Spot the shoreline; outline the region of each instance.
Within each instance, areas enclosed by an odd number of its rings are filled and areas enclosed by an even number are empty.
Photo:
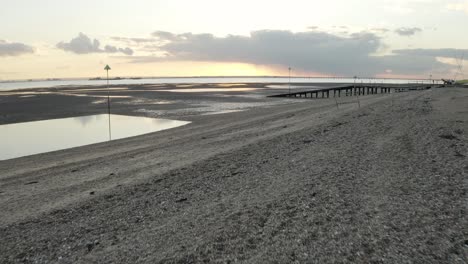
[[[320,85],[325,84],[350,84],[357,80],[353,77],[318,77],[296,76],[291,76],[291,79],[287,76],[237,76],[201,77],[195,76],[193,77],[161,77],[139,78],[126,78],[114,77],[109,79],[111,85],[140,85],[163,84],[211,84],[242,83],[257,84],[266,83],[277,84],[284,83],[307,84],[307,83]],[[13,81],[0,81],[0,91],[10,91],[27,89],[46,88],[50,87],[57,88],[71,86],[102,86],[106,85],[107,78],[98,77],[100,78],[83,78],[45,79]],[[371,83],[398,84],[414,84],[418,83],[433,84],[442,84],[442,81],[433,79],[411,79],[389,78],[382,78],[362,77],[357,79],[358,82]]]
[[[242,261],[247,262],[373,261],[400,262],[412,261],[441,262],[468,261],[468,220],[466,207],[468,185],[466,159],[468,152],[468,89],[449,88],[397,94],[393,97],[387,94],[361,97],[361,109],[350,99],[337,110],[333,99],[315,100],[279,100],[286,103],[249,108],[244,111],[212,116],[181,115],[194,122],[184,127],[117,141],[0,162],[0,210],[4,212],[0,218],[0,259],[6,262],[162,262]]]
[[[107,113],[107,96],[110,92],[113,113],[148,117],[177,118],[186,118],[191,119],[196,118],[203,112],[218,112],[224,110],[241,110],[278,104],[288,103],[288,100],[267,98],[266,96],[285,92],[288,88],[268,88],[269,83],[235,83],[233,84],[162,84],[140,85],[111,85],[110,90],[105,86],[78,86],[47,88],[39,88],[11,91],[0,91],[0,125],[31,121]],[[295,88],[295,90],[304,89],[311,86],[307,84],[302,88]],[[321,87],[327,87],[335,84],[321,84]],[[204,90],[192,93],[193,90]],[[173,91],[182,91],[182,93],[177,93]],[[191,93],[183,93],[184,90]]]

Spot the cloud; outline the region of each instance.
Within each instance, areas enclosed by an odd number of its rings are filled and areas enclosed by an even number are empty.
[[[117,49],[120,50],[118,51],[125,54],[126,55],[133,55],[134,51],[130,48],[126,47],[127,48],[121,48]]]
[[[8,42],[4,40],[0,40],[0,57],[5,56],[17,56],[25,54],[34,53],[34,48],[25,44],[21,43],[14,43]]]
[[[467,13],[468,13],[468,1],[465,1],[461,3],[452,3],[447,5],[447,9],[450,10],[457,11],[461,11]]]
[[[136,38],[118,37],[111,37],[112,40],[117,41],[128,43],[134,43],[138,44],[143,43],[148,43],[155,42],[155,39],[147,38]]]
[[[164,31],[156,31],[152,33],[152,36],[157,38],[161,40],[167,40],[172,41],[179,40],[183,38],[185,34],[179,34],[179,35]]]
[[[370,31],[378,33],[382,33],[383,34],[389,32],[390,30],[386,28],[371,28]]]
[[[441,71],[449,71],[451,66],[437,61],[435,58],[419,56],[394,54],[385,56],[374,56],[385,45],[380,37],[373,33],[367,32],[356,33],[346,36],[340,36],[318,31],[295,32],[276,30],[252,31],[249,36],[229,35],[221,38],[210,34],[194,34],[190,33],[178,34],[160,31],[155,32],[153,36],[164,41],[153,51],[166,56],[146,56],[134,57],[130,60],[135,63],[140,63],[160,61],[201,61],[224,62],[237,62],[274,67],[292,67],[299,70],[353,76],[353,75],[370,76],[383,73],[390,69],[395,74],[405,74],[409,75],[420,74],[437,68]]]
[[[422,29],[417,27],[409,28],[406,27],[396,28],[395,33],[396,33],[401,36],[410,36],[414,35],[419,32],[422,32]]]
[[[394,50],[393,53],[401,55],[412,56],[440,57],[451,58],[459,59],[463,57],[463,55],[465,59],[468,59],[468,49],[453,49],[447,48],[445,49],[406,49]]]
[[[127,47],[128,48],[118,48],[114,46],[106,45],[104,48],[104,52],[109,53],[115,53],[120,52],[125,54],[126,55],[131,55],[133,54],[133,50]]]
[[[103,50],[100,47],[100,42],[96,39],[92,40],[86,35],[80,32],[77,37],[72,39],[70,42],[61,42],[56,45],[56,47],[65,51],[72,52],[78,54],[102,53],[116,53],[120,52],[126,55],[133,55],[133,50],[129,48],[118,48],[114,46],[106,45]]]

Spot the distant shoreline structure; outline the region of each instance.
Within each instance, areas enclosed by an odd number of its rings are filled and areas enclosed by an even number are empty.
[[[123,77],[119,76],[108,79],[111,80],[130,80],[153,79],[200,79],[204,78],[209,79],[220,78],[253,78],[290,78],[287,76],[276,75],[270,76],[271,75],[259,76],[258,75],[252,76],[246,75],[248,76],[127,76]],[[60,81],[70,81],[77,80],[81,81],[86,80],[94,81],[99,80],[107,80],[104,76],[102,77],[78,77],[56,78],[43,78],[21,79],[1,80],[0,78],[0,83],[30,82]],[[364,79],[368,80],[372,79],[379,80],[420,80],[441,80],[438,78],[400,78],[378,77],[374,77],[360,76],[356,79]],[[291,79],[353,79],[353,76],[291,76]]]

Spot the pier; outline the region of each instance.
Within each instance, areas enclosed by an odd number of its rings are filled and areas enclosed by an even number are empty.
[[[347,96],[359,96],[368,95],[389,93],[398,92],[405,92],[419,90],[424,90],[434,88],[442,85],[424,84],[407,84],[401,85],[397,84],[393,85],[388,84],[384,85],[366,84],[357,84],[355,85],[348,85],[307,90],[268,96],[271,97],[278,97],[301,98],[325,98]]]

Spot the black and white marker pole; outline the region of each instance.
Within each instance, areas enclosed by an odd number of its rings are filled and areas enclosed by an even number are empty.
[[[109,70],[111,70],[110,66],[109,65],[105,65],[107,66],[103,69],[105,69],[107,73],[107,88],[108,94],[107,98],[108,104],[108,124],[109,138],[109,142],[112,138],[111,129],[111,125],[110,108],[110,96],[109,79]]]

